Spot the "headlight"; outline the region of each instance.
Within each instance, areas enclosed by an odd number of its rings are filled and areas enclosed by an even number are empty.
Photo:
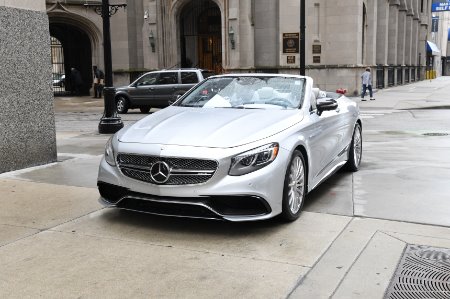
[[[231,166],[229,171],[229,175],[236,176],[246,174],[255,171],[264,167],[271,163],[276,158],[278,153],[279,147],[278,143],[274,143],[265,145],[238,155],[232,158]]]
[[[112,143],[113,137],[116,135],[113,135],[107,142],[105,148],[105,154],[104,154],[106,162],[110,165],[112,166],[116,166],[114,151]]]

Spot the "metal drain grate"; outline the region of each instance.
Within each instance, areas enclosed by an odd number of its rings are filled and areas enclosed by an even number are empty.
[[[450,134],[446,133],[425,133],[421,135],[428,136],[447,136]]]
[[[418,245],[407,245],[407,246],[389,287],[386,292],[385,299],[450,299],[450,249],[433,247]]]

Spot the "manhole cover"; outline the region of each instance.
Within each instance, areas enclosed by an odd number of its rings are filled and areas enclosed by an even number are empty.
[[[447,136],[450,134],[446,133],[425,133],[422,135],[427,136]]]
[[[385,299],[406,299],[427,298],[446,299],[450,298],[450,249],[432,247],[417,245],[407,245],[407,246],[388,289],[386,292]]]

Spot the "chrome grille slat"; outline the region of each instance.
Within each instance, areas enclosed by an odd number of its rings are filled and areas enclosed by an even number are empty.
[[[170,176],[168,180],[164,185],[189,185],[205,183],[213,176],[219,164],[213,160],[208,160],[188,158],[151,156],[119,153],[117,159],[119,168],[125,176],[141,181],[149,183],[157,184],[152,178],[150,174],[151,166],[158,161],[162,161],[166,163],[170,166],[171,170]]]

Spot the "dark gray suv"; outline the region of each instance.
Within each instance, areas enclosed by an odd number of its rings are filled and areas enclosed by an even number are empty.
[[[163,108],[168,106],[177,99],[177,97],[183,94],[196,84],[200,82],[204,79],[214,74],[210,71],[199,69],[173,69],[169,70],[165,70],[149,72],[143,75],[127,86],[116,88],[115,99],[118,113],[127,113],[128,109],[139,108],[142,113],[148,113],[151,108]]]

